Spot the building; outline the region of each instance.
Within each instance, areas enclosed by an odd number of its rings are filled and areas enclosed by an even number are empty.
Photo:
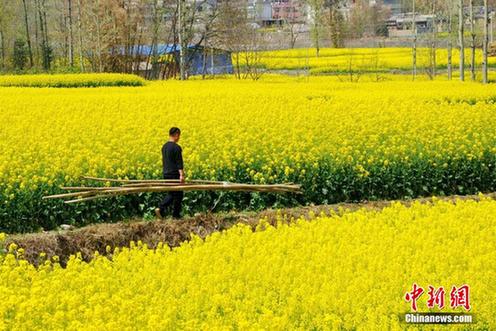
[[[401,0],[368,0],[368,5],[372,7],[373,6],[383,6],[389,9],[392,15],[400,14],[402,11],[402,7]],[[364,4],[364,0],[347,0],[342,2],[340,9],[341,13],[345,19],[349,19],[351,15],[352,9],[356,6],[360,4]]]
[[[248,18],[253,22],[263,26],[282,25],[283,23],[288,21],[302,23],[306,20],[306,5],[304,0],[248,0]]]
[[[299,1],[293,0],[279,0],[272,2],[272,16],[274,20],[279,20],[297,22],[302,22],[306,19],[305,12],[305,5]]]
[[[396,15],[396,14],[400,14],[403,10],[401,0],[382,0],[382,4],[387,7],[391,10],[391,14]]]
[[[200,75],[204,74],[208,75],[233,74],[233,69],[231,56],[231,52],[225,50],[214,48],[206,48],[200,45],[189,45],[187,53],[187,65],[186,67],[188,76]],[[176,77],[179,75],[180,49],[180,45],[172,44],[160,44],[155,51],[159,59],[157,69],[159,72],[158,77],[165,79]],[[134,58],[138,58],[136,71],[142,76],[149,77],[153,67],[150,58],[153,52],[151,45],[141,45],[133,48],[132,53]]]
[[[405,37],[412,36],[414,31],[412,27],[414,19],[413,13],[404,13],[391,16],[387,21],[387,25],[389,32],[389,36],[394,37]],[[435,15],[431,15],[415,14],[415,20],[416,30],[418,34],[433,32],[435,23],[436,17]]]
[[[272,0],[249,0],[248,3],[247,10],[248,18],[251,22],[259,24],[263,26],[271,25],[273,24],[272,9]]]

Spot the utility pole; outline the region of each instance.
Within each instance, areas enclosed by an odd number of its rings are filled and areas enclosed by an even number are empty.
[[[483,83],[486,84],[488,83],[488,58],[489,30],[489,26],[488,5],[488,0],[484,0],[484,29],[483,50]]]
[[[460,73],[460,80],[463,81],[465,80],[465,59],[464,38],[464,2],[463,0],[459,0],[459,32],[458,30],[459,37],[460,59],[459,67]]]

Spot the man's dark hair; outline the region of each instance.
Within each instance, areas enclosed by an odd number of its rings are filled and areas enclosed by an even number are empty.
[[[176,127],[172,127],[169,131],[169,135],[171,136],[176,134],[180,134],[181,132],[181,130],[180,129]]]

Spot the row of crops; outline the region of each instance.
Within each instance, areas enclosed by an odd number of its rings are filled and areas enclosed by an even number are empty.
[[[71,74],[19,75],[0,75],[0,86],[5,87],[42,87],[65,88],[92,87],[113,86],[141,86],[145,85],[145,80],[137,76],[128,74],[116,74],[107,73],[103,74]]]
[[[313,74],[319,74],[354,71],[362,71],[366,72],[383,71],[383,72],[412,70],[412,48],[348,48],[344,49],[328,48],[320,49],[318,56],[315,49],[297,49],[270,51],[263,52],[261,58],[261,65],[270,70],[300,70],[307,69]],[[417,52],[417,65],[421,68],[431,66],[431,58],[430,49],[424,48],[419,48]],[[443,69],[447,68],[448,60],[448,53],[446,49],[439,49],[436,53],[436,68]],[[452,52],[452,63],[455,68],[459,63],[459,51],[455,48]],[[476,56],[476,65],[481,67],[482,61],[482,52],[477,49]],[[496,66],[496,58],[492,56],[489,60],[489,66]],[[467,62],[469,61],[467,53]]]
[[[89,263],[83,262],[79,256],[74,256],[63,270],[55,260],[43,263],[44,257],[40,256],[41,267],[37,269],[23,260],[21,250],[12,245],[8,254],[0,258],[0,292],[0,330],[198,330],[202,329],[247,330],[401,330],[407,327],[400,317],[411,309],[404,297],[414,283],[424,287],[431,285],[448,289],[465,284],[470,286],[470,312],[476,317],[475,324],[460,325],[460,329],[492,330],[496,328],[494,316],[495,297],[496,243],[493,232],[496,227],[496,201],[483,198],[480,202],[458,200],[456,204],[438,201],[431,205],[417,203],[408,208],[398,203],[379,212],[360,210],[339,215],[321,216],[310,221],[300,220],[291,224],[274,227],[261,223],[255,233],[247,226],[240,225],[222,233],[215,233],[204,241],[196,237],[173,250],[161,245],[154,251],[139,243],[131,243],[130,248],[114,249],[110,259],[98,255]],[[446,307],[432,311],[467,313],[464,307],[451,308],[448,297]],[[427,310],[427,292],[417,302],[420,311]],[[437,329],[429,324],[427,330]]]
[[[76,186],[82,184],[81,175],[121,178],[161,178],[161,149],[170,126],[179,126],[183,132],[182,141],[188,178],[259,183],[293,182],[302,184],[305,193],[299,196],[232,193],[187,193],[185,203],[187,212],[238,209],[254,209],[311,203],[320,204],[360,200],[391,199],[429,195],[467,194],[496,190],[495,87],[468,83],[391,81],[379,83],[342,83],[330,77],[298,78],[266,75],[258,82],[229,79],[202,81],[154,83],[138,88],[129,87],[89,89],[56,89],[0,88],[1,109],[0,118],[0,232],[22,232],[54,228],[63,222],[77,225],[149,215],[160,199],[159,195],[132,196],[67,206],[59,201],[42,200],[43,195],[60,192],[60,185]]]

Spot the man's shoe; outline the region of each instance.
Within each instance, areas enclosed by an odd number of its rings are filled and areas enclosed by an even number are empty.
[[[156,217],[160,219],[163,219],[163,217],[161,213],[160,208],[156,208],[155,211]]]

